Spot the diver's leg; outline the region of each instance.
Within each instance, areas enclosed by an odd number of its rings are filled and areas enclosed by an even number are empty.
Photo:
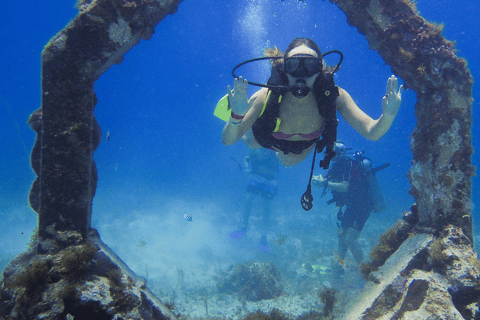
[[[271,210],[272,202],[272,198],[268,197],[262,197],[263,205],[263,234],[265,234],[266,235],[269,230],[270,224]]]
[[[350,250],[356,261],[358,265],[359,264],[363,261],[364,257],[364,255],[360,245],[359,246],[358,240],[360,233],[360,231],[356,229],[352,229],[350,228],[347,230],[346,241],[349,246]]]
[[[343,265],[344,263],[345,257],[347,253],[348,247],[345,236],[346,235],[345,230],[341,227],[339,228],[338,229],[338,253],[334,259],[333,257],[332,264],[333,278],[335,283],[340,283],[341,277],[344,273]]]
[[[246,196],[245,205],[243,213],[242,227],[241,230],[242,232],[246,232],[247,231],[249,218],[251,214],[251,209],[254,198],[254,194],[251,192],[247,191]]]
[[[347,231],[349,229],[344,229],[341,227],[339,228],[338,229],[338,255],[340,260],[343,260],[340,262],[344,261],[347,254],[348,248],[347,237],[346,239]]]
[[[249,148],[256,149],[262,148],[262,146],[258,143],[254,137],[253,132],[250,128],[244,135],[241,139]]]
[[[248,225],[248,221],[250,216],[252,203],[253,202],[254,194],[251,192],[247,190],[246,195],[246,197],[244,209],[242,217],[242,226],[240,230],[231,232],[230,235],[230,239],[235,240],[237,240],[241,238],[247,231]]]
[[[261,251],[270,251],[270,247],[269,246],[266,238],[270,223],[270,217],[272,198],[262,194],[261,198],[263,203],[263,223],[262,228],[261,237],[260,241],[258,245],[258,249]]]

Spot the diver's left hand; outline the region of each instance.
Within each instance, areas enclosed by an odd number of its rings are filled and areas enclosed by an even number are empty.
[[[401,103],[401,96],[404,90],[403,85],[398,86],[398,80],[393,74],[387,81],[386,94],[382,100],[382,107],[384,115],[391,116],[395,117],[400,107]]]

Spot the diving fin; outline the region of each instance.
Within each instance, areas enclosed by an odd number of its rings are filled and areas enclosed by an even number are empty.
[[[228,94],[221,98],[217,104],[215,109],[214,112],[214,116],[226,122],[228,121],[231,115],[231,109],[229,108],[228,99]]]

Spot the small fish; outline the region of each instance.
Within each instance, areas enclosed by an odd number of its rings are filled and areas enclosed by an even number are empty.
[[[189,214],[184,214],[183,216],[185,220],[190,221],[192,221],[192,216]]]
[[[111,132],[107,131],[106,138],[107,141],[111,140],[110,139],[110,133]]]

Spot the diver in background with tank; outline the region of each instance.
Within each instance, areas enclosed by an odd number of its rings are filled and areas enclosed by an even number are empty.
[[[363,260],[364,255],[361,247],[357,241],[372,211],[379,212],[386,210],[386,204],[379,185],[375,175],[376,172],[391,165],[388,163],[376,168],[372,168],[372,161],[364,155],[364,152],[355,152],[351,158],[347,154],[347,149],[343,143],[335,142],[335,149],[337,156],[333,159],[334,163],[325,176],[320,175],[312,177],[312,184],[318,187],[324,187],[323,196],[329,188],[334,197],[326,203],[335,203],[337,207],[336,214],[338,230],[338,263],[334,263],[334,275],[338,276],[343,270],[340,266],[342,265],[349,249],[359,265]],[[342,207],[346,207],[344,211]]]
[[[235,240],[240,238],[248,231],[248,222],[251,214],[253,201],[256,196],[260,197],[262,204],[263,216],[262,214],[263,222],[261,229],[261,237],[258,246],[258,250],[263,251],[270,251],[266,236],[270,223],[271,207],[272,201],[277,192],[277,180],[275,175],[279,170],[279,163],[274,152],[267,149],[262,148],[260,149],[250,149],[248,154],[244,160],[246,169],[249,174],[247,185],[245,206],[243,213],[242,226],[239,231],[235,231],[230,234],[230,238]]]

